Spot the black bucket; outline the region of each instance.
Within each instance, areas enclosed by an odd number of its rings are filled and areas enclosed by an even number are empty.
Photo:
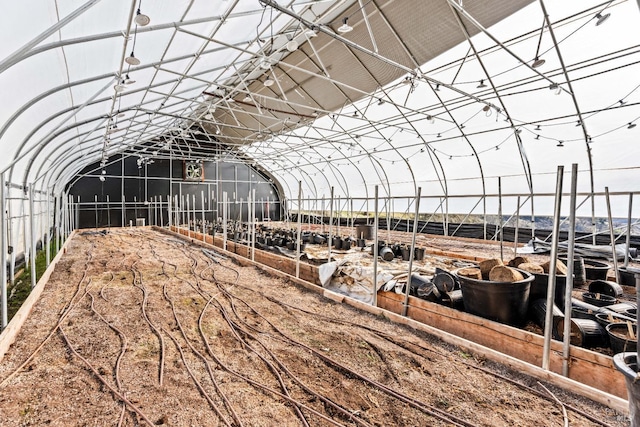
[[[589,292],[586,292],[582,294],[583,301],[590,304],[594,305],[598,307],[603,307],[615,304],[617,302],[616,298],[605,294],[601,294]]]
[[[628,328],[628,323],[611,323],[606,328],[606,330],[609,335],[610,344],[614,354],[626,352],[633,352],[637,351],[637,339],[629,339]],[[637,325],[633,323],[632,328],[637,337]]]
[[[593,293],[598,293],[615,297],[620,297],[623,293],[623,289],[618,283],[604,280],[595,280],[589,284],[589,291]]]
[[[379,256],[385,261],[392,261],[395,257],[395,256],[391,248],[387,246],[384,246],[379,252]]]
[[[607,264],[599,261],[588,259],[584,259],[584,264],[586,275],[586,280],[603,280],[603,281],[607,279],[608,271],[611,267]]]
[[[433,282],[441,293],[449,292],[453,291],[456,287],[457,282],[454,275],[446,271],[436,267],[435,274],[432,279]]]
[[[352,243],[351,239],[347,238],[342,240],[341,249],[346,251],[351,249]]]
[[[626,352],[613,355],[613,362],[617,370],[624,373],[628,395],[629,417],[631,422],[631,426],[635,427],[640,426],[640,381],[637,381],[638,371],[639,373],[638,352]]]
[[[532,274],[518,269],[524,277],[522,281],[514,282],[497,282],[474,279],[462,276],[456,275],[462,290],[464,307],[467,312],[492,320],[518,326],[525,324],[529,300],[530,286],[534,278]]]
[[[634,272],[624,267],[620,267],[618,268],[620,283],[621,285],[635,287],[636,285],[636,281]]]
[[[410,283],[410,290],[411,294],[423,299],[435,302],[440,298],[440,293],[432,282],[428,280],[428,278],[412,272]]]
[[[637,308],[629,308],[623,313],[627,316],[632,318],[637,319]]]
[[[571,322],[570,344],[581,347],[587,348],[608,346],[608,340],[607,333],[597,321],[588,319],[573,318]],[[561,318],[556,325],[556,335],[560,341],[563,339],[564,331],[564,321],[567,319]]]
[[[410,247],[402,247],[401,252],[403,262],[404,261],[409,261],[410,259]]]
[[[538,299],[530,303],[530,313],[531,317],[537,325],[544,329],[546,321],[546,309],[547,303],[545,299]],[[554,304],[553,307],[553,323],[554,327],[553,329],[554,333],[556,330],[555,326],[560,319],[565,317],[560,309]]]
[[[422,261],[424,258],[425,252],[425,248],[417,247],[415,247],[414,250],[414,259],[418,261]]]
[[[583,257],[575,256],[573,266],[574,279],[573,281],[574,285],[580,286],[586,284],[586,271]],[[558,259],[567,265],[568,259],[564,258],[560,258]]]
[[[530,300],[542,299],[546,300],[549,276],[548,274],[534,274],[534,279],[531,285]],[[556,275],[555,290],[555,304],[563,310],[564,307],[566,280],[566,276]]]
[[[463,308],[464,306],[463,299],[463,295],[461,289],[458,289],[443,293],[442,296],[441,302],[454,308]]]
[[[322,245],[323,244],[326,242],[326,238],[324,236],[316,234],[316,235],[313,236],[313,243]]]
[[[358,238],[357,241],[357,247],[362,248],[364,248],[366,245],[366,241],[367,240]]]
[[[359,225],[356,225],[356,238],[361,239],[369,240],[373,239],[373,225],[367,224],[363,224]]]

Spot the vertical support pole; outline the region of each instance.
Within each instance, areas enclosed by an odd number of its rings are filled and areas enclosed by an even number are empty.
[[[201,209],[201,213],[202,225],[201,229],[202,233],[202,241],[206,243],[206,233],[205,212],[205,206],[204,191],[201,191],[201,204],[202,202]]]
[[[95,220],[95,229],[99,228],[98,227],[98,204],[97,195],[98,194],[94,195],[94,202]]]
[[[198,227],[197,229],[197,216],[196,201],[196,197],[195,193],[193,194],[192,195],[192,204],[193,224],[193,228],[194,236],[195,238]]]
[[[373,231],[374,235],[372,251],[373,255],[373,276],[372,280],[373,286],[372,293],[373,291],[373,298],[372,305],[377,308],[377,280],[378,258],[378,216],[379,204],[378,185],[375,185],[374,192],[374,218]]]
[[[325,197],[323,194],[321,203],[322,217],[322,233],[326,232],[325,231]]]
[[[7,274],[7,223],[6,194],[7,188],[5,184],[5,178],[4,173],[0,173],[0,256],[1,266],[0,285],[1,289],[0,293],[1,299],[1,306],[0,315],[1,317],[0,330],[4,330],[8,324],[7,297],[8,299],[7,288],[7,283],[8,279]]]
[[[631,236],[632,216],[633,193],[629,192],[628,213],[627,221],[626,236],[626,242],[625,240],[626,245],[624,263],[625,270],[628,266],[629,258],[630,236]],[[616,277],[619,283],[618,271],[616,273]]]
[[[251,256],[251,260],[255,262],[255,253],[256,231],[256,208],[255,204],[256,192],[255,188],[252,189],[251,206],[251,217],[252,229]]]
[[[223,203],[222,207],[223,215],[223,249],[227,251],[227,191],[223,192]]]
[[[502,203],[502,195],[501,178],[499,175],[498,180],[498,220],[500,244],[500,257],[501,261],[504,261],[503,228]]]
[[[46,237],[47,235],[46,242],[46,264],[47,268],[50,264],[51,246],[51,222],[50,195],[48,191],[46,193],[46,218],[45,222],[46,228]]]
[[[302,213],[301,205],[302,201],[302,185],[300,180],[298,183],[298,211],[297,232],[296,255],[296,278],[300,278],[300,266],[301,244],[301,235]]]
[[[354,228],[354,222],[355,218],[354,217],[353,198],[351,198],[350,201],[350,214],[351,224],[351,228]],[[353,233],[355,233],[355,230],[353,230]]]
[[[410,252],[409,258],[408,275],[406,287],[402,316],[407,316],[408,312],[408,303],[409,295],[411,284],[411,280],[413,262],[415,251],[416,238],[418,226],[419,209],[421,194],[421,187],[418,187],[415,202],[415,211]]]
[[[618,270],[617,254],[615,246],[615,236],[612,218],[610,200],[609,191],[608,187],[605,187],[605,193],[607,209],[609,229],[610,235],[611,244],[612,248],[613,264],[614,271],[616,275],[616,279],[617,283],[621,283],[619,268]]]
[[[307,223],[307,227],[308,231],[311,231],[311,207],[310,196],[307,196],[308,214]]]
[[[167,209],[168,225],[170,229],[172,225],[172,198],[170,194],[168,195],[167,196]],[[162,210],[161,212],[161,224],[162,222]]]
[[[568,244],[567,253],[567,274],[564,299],[565,303],[564,309],[565,319],[563,333],[563,359],[562,372],[563,376],[568,376],[569,370],[570,345],[571,323],[569,320],[571,317],[571,297],[573,288],[574,276],[574,255],[576,212],[577,185],[578,169],[578,163],[572,163],[570,197]],[[553,311],[551,307],[547,311]]]
[[[56,197],[56,206],[57,218],[55,218],[55,234],[56,244],[56,253],[60,252],[59,251],[60,245],[61,227],[62,197],[60,196],[60,198]]]
[[[126,226],[125,221],[126,221],[125,202],[125,195],[126,194],[122,193],[121,204],[121,227],[125,227]]]
[[[190,239],[191,235],[190,218],[190,204],[188,195],[187,194],[186,200],[186,204],[187,220],[187,224],[186,222],[188,232],[187,233],[187,234]]]
[[[519,233],[520,211],[520,196],[517,196],[516,218],[515,230],[514,237],[514,256],[517,256],[518,243],[519,237]]]
[[[543,370],[549,370],[550,360],[550,350],[551,336],[553,325],[553,312],[552,308],[554,303],[556,270],[561,210],[562,191],[564,167],[559,165],[557,171],[556,191],[555,196],[554,217],[554,221],[552,233],[552,241],[550,259],[550,263],[548,279],[547,296],[545,321],[543,349],[542,366]],[[569,299],[567,306],[571,304]],[[566,281],[569,282],[569,276]]]
[[[110,196],[106,194],[107,215],[107,227],[110,228],[111,226],[110,207]]]
[[[29,208],[30,238],[30,249],[31,255],[30,259],[31,281],[31,285],[32,289],[35,288],[37,280],[36,261],[36,243],[37,237],[35,232],[34,197],[34,184],[32,183],[28,186]]]
[[[329,223],[328,246],[328,262],[331,262],[332,243],[332,231],[333,219],[334,191],[334,187],[332,186],[330,190],[330,219]]]
[[[341,206],[341,198],[338,194],[337,199],[337,232],[336,234],[339,238],[340,236],[341,216],[342,211]]]

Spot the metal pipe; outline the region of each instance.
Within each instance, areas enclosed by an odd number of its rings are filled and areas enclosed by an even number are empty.
[[[302,192],[302,183],[303,182],[299,181],[298,190],[298,210],[297,233],[296,256],[296,278],[300,278],[300,266],[301,244],[301,222],[302,212],[301,208]]]
[[[615,244],[615,239],[613,223],[611,211],[610,199],[609,194],[608,187],[605,187],[605,194],[607,209],[610,236],[612,249],[613,261],[613,267],[616,275],[616,279],[617,283],[621,283],[620,277],[620,273],[618,267],[617,256]]]
[[[633,193],[629,193],[629,202],[627,223],[626,238],[626,247],[625,252],[624,265],[625,269],[628,267],[629,257],[630,238],[631,234],[632,216]],[[617,278],[618,273],[616,273]]]
[[[411,284],[411,279],[413,262],[415,251],[416,236],[417,232],[418,225],[419,209],[421,193],[421,187],[418,187],[417,192],[415,203],[415,212],[413,228],[411,245],[409,257],[408,276],[407,283],[405,291],[405,296],[403,308],[402,316],[407,316],[408,310],[408,303],[409,295]]]
[[[0,294],[1,300],[1,308],[0,312],[1,317],[0,330],[4,330],[8,323],[7,298],[7,232],[7,223],[6,196],[7,187],[6,186],[4,173],[0,173],[0,255],[1,267],[0,284],[1,290]]]
[[[333,217],[334,191],[334,187],[332,186],[330,190],[330,219],[329,223],[328,246],[328,262],[331,262],[332,244],[332,235]]]
[[[46,226],[46,250],[45,254],[46,258],[46,264],[47,268],[50,264],[51,240],[51,224],[50,195],[47,191],[46,198],[46,220],[44,221]],[[4,232],[1,229],[0,232]]]
[[[205,191],[201,190],[201,203],[202,203],[201,207],[202,227],[201,226],[202,234],[202,241],[206,243],[206,235],[205,214],[205,205],[204,192]]]
[[[500,257],[501,261],[504,261],[504,248],[503,229],[502,206],[502,194],[501,177],[498,177],[498,217],[500,245]]]
[[[520,196],[518,196],[517,199],[516,216],[516,220],[514,236],[514,256],[517,256],[519,227],[520,215]]]
[[[223,204],[222,208],[223,214],[223,249],[227,251],[227,192],[223,192]]]
[[[548,279],[547,296],[545,320],[542,366],[543,370],[549,370],[550,360],[550,349],[553,318],[553,312],[552,308],[554,303],[557,256],[558,248],[558,239],[560,222],[562,195],[562,190],[564,167],[560,164],[557,169],[556,192],[554,210],[554,220],[551,246],[550,263]],[[570,306],[570,300],[565,303]]]
[[[172,226],[172,199],[171,194],[167,195],[167,210],[168,224],[169,230]],[[161,224],[162,222],[162,210],[161,212]]]
[[[378,193],[378,185],[375,185],[374,190],[374,224],[373,226],[374,238],[372,250],[373,256],[373,281],[372,279],[373,287],[373,302],[372,304],[375,308],[377,305],[377,278],[378,256],[378,206],[379,202]]]
[[[186,212],[187,224],[186,222],[187,228],[187,234],[189,238],[191,237],[191,233],[190,220],[191,222],[190,213],[190,204],[188,194],[186,197]]]
[[[106,197],[107,213],[107,227],[110,228],[111,226],[110,207],[110,197],[107,193]]]
[[[563,359],[562,372],[563,376],[568,376],[569,372],[569,368],[571,324],[570,320],[571,316],[571,298],[574,280],[574,256],[575,234],[576,212],[576,202],[578,169],[578,163],[572,164],[570,196],[569,225],[567,256],[567,275],[565,289],[565,295],[564,299],[565,303],[564,312],[565,319],[563,333]],[[548,311],[553,312],[552,306],[547,305]]]
[[[35,232],[34,197],[34,184],[30,184],[28,188],[29,198],[29,210],[30,232],[30,247],[31,255],[30,259],[31,263],[30,265],[31,273],[31,285],[32,289],[35,288],[37,281],[36,258],[36,241],[37,237]]]
[[[95,229],[99,228],[98,227],[98,205],[97,194],[94,194],[94,202],[95,220]]]
[[[252,239],[251,260],[255,262],[255,250],[256,228],[256,209],[255,205],[256,191],[257,190],[253,189],[252,192],[251,214],[252,222]]]

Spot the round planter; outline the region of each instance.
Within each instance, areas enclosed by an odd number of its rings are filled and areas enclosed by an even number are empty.
[[[525,324],[529,300],[530,286],[534,278],[532,274],[518,269],[525,278],[517,282],[495,282],[487,280],[479,280],[457,275],[456,276],[461,286],[464,307],[467,312],[492,320],[507,324],[519,326]]]
[[[584,259],[584,264],[586,276],[586,280],[606,280],[607,278],[608,271],[611,267],[607,264],[599,261],[588,259]]]
[[[597,347],[604,347],[608,346],[608,339],[606,330],[595,320],[589,319],[575,318],[571,320],[570,344],[586,348]],[[566,319],[562,317],[555,326],[557,338],[562,341],[564,334],[564,323]]]
[[[620,281],[620,284],[626,286],[630,286],[634,287],[636,286],[636,282],[635,275],[632,271],[628,271],[625,267],[619,267],[618,269]]]
[[[368,240],[371,240],[373,237],[373,225],[367,224],[363,224],[359,225],[356,225],[356,238]]]
[[[638,352],[626,352],[614,355],[613,362],[617,370],[621,372],[624,376],[628,393],[629,413],[629,417],[631,422],[630,427],[640,427],[640,381],[637,381],[637,376],[639,371],[638,358]]]
[[[609,312],[611,313],[596,313],[595,317],[597,322],[604,328],[612,323],[625,323],[629,319],[621,315]]]
[[[414,254],[414,259],[418,261],[422,261],[424,258],[425,252],[425,248],[415,247]]]
[[[392,249],[387,246],[384,246],[379,252],[379,256],[385,261],[392,261],[395,257],[394,253],[393,253]]]
[[[629,338],[627,323],[611,323],[606,328],[606,330],[609,335],[610,344],[614,354],[630,351],[637,351],[637,340],[633,340]],[[637,325],[632,325],[634,333],[637,337]]]
[[[574,274],[573,284],[578,286],[583,285],[586,281],[586,272],[584,260],[582,257],[576,256],[574,258],[573,270]],[[568,259],[566,258],[558,258],[567,266]]]
[[[618,283],[604,280],[595,280],[589,284],[589,292],[602,294],[611,296],[617,298],[623,294],[623,289]]]
[[[598,307],[603,307],[615,304],[617,302],[616,298],[608,295],[602,294],[598,294],[590,292],[586,292],[582,294],[582,298],[584,302],[594,305]]]
[[[531,302],[530,307],[530,314],[534,321],[537,325],[544,329],[546,321],[546,308],[547,304],[545,299],[538,299]],[[553,325],[555,326],[560,319],[564,317],[564,315],[560,309],[554,304],[553,307]],[[555,332],[556,328],[551,329]]]

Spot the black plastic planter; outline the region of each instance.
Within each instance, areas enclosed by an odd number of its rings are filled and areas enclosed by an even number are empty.
[[[485,280],[479,280],[457,275],[456,276],[461,286],[465,311],[492,320],[512,325],[520,326],[525,323],[529,300],[531,282],[535,279],[531,273],[519,270],[525,278],[517,282],[496,282]]]
[[[608,270],[611,268],[608,264],[601,262],[589,259],[584,259],[584,264],[586,276],[586,280],[606,280],[607,278]]]
[[[530,314],[535,323],[539,326],[544,329],[546,321],[546,308],[547,304],[545,299],[538,299],[530,303]],[[560,319],[564,317],[564,315],[560,309],[554,304],[553,307],[553,323],[554,327],[552,330],[555,332],[556,330],[555,326]],[[554,338],[557,338],[556,334],[554,333]]]
[[[603,294],[608,295],[614,297],[620,297],[623,293],[623,289],[618,283],[604,280],[595,280],[589,284],[589,292]]]
[[[619,267],[618,269],[620,281],[621,286],[622,285],[635,287],[636,286],[636,282],[635,275],[632,271],[628,271],[625,267]]]
[[[599,347],[606,347],[609,343],[607,333],[597,321],[589,319],[571,318],[570,340],[570,344],[586,348]],[[561,318],[555,326],[557,339],[562,340],[564,335],[564,324],[565,318]]]
[[[543,299],[547,299],[547,292],[549,276],[548,274],[534,274],[534,278],[531,285],[530,298],[531,301],[542,298]],[[562,309],[564,308],[565,291],[566,283],[566,276],[557,275],[555,285],[555,304]]]
[[[583,300],[587,303],[594,305],[598,307],[602,307],[612,305],[618,301],[615,297],[604,294],[598,294],[590,292],[585,292],[582,296]]]
[[[614,355],[613,362],[617,370],[621,372],[625,377],[628,394],[628,399],[630,419],[631,422],[630,427],[640,427],[640,381],[637,380],[639,370],[638,361],[638,352],[626,352]]]
[[[631,351],[633,352],[637,351],[637,340],[629,338],[627,323],[611,323],[605,328],[608,334],[612,349],[615,354]],[[632,328],[637,337],[637,325],[633,324]]]

